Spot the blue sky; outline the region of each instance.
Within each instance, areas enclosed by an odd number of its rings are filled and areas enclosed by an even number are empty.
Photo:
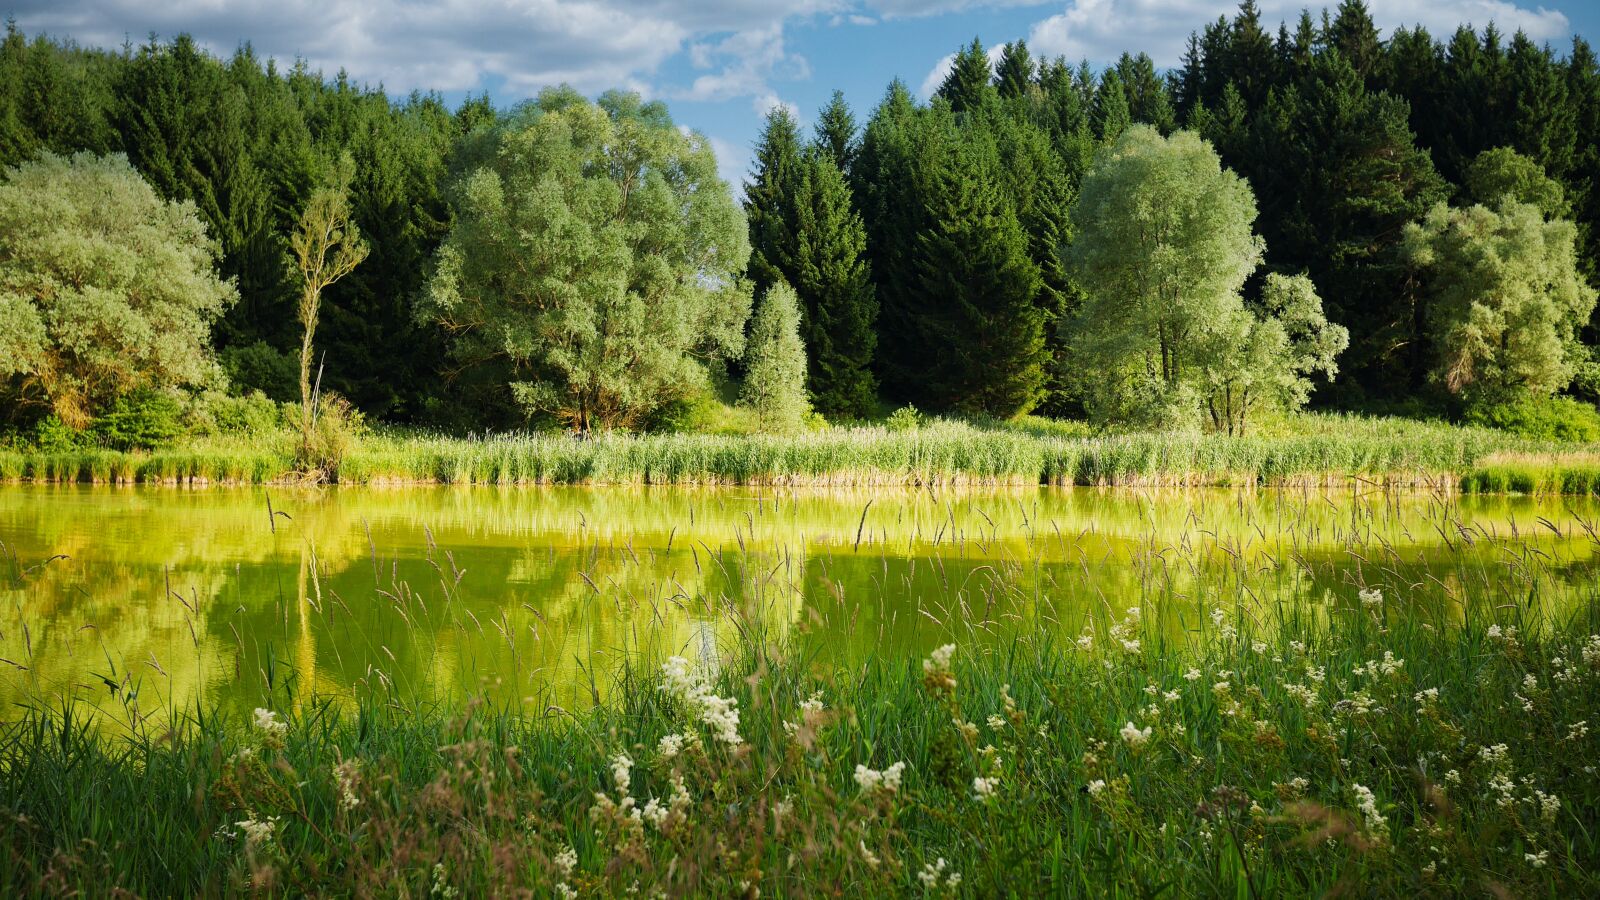
[[[330,75],[343,67],[354,78],[398,92],[438,90],[452,101],[486,90],[503,106],[535,94],[541,85],[566,82],[593,94],[610,87],[626,87],[668,102],[678,122],[708,134],[730,181],[743,178],[763,114],[776,103],[788,104],[807,125],[836,88],[843,91],[863,122],[891,79],[899,76],[920,94],[933,84],[954,50],[977,35],[988,47],[1024,37],[1035,53],[1105,64],[1126,50],[1149,52],[1160,67],[1176,65],[1188,33],[1235,9],[1238,0],[627,0],[280,0],[269,3],[212,0],[13,0],[10,11],[23,31],[71,37],[84,44],[109,46],[187,31],[220,55],[249,40],[259,53],[286,61],[301,57]],[[1558,0],[1547,6],[1525,0],[1368,0],[1380,27],[1421,24],[1444,36],[1460,21],[1524,31],[1564,51],[1574,32],[1600,44],[1600,4],[1592,0]],[[1266,21],[1294,20],[1304,2],[1259,0]]]

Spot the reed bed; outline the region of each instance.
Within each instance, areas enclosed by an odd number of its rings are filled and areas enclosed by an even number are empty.
[[[790,436],[677,434],[637,436],[611,433],[580,441],[565,436],[520,435],[465,439],[399,432],[372,433],[357,441],[336,473],[341,483],[554,484],[975,485],[1245,485],[1338,484],[1357,478],[1410,485],[1461,484],[1477,491],[1493,479],[1465,479],[1489,453],[1519,452],[1533,457],[1563,452],[1571,447],[1533,444],[1490,430],[1340,416],[1306,416],[1281,433],[1258,437],[1173,433],[1082,434],[1080,429],[1051,429],[1034,422],[988,427],[941,420],[909,431],[872,427],[836,428]],[[268,483],[297,480],[285,436],[210,440],[153,452],[0,453],[0,481]]]

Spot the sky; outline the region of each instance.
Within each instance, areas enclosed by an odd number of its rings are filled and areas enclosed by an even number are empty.
[[[808,127],[836,88],[842,90],[862,123],[896,76],[925,98],[934,90],[955,50],[976,36],[990,49],[1022,37],[1036,56],[1064,56],[1103,67],[1125,51],[1149,53],[1161,68],[1177,65],[1189,33],[1237,9],[1237,0],[391,0],[11,0],[10,13],[23,32],[72,39],[83,45],[114,47],[187,33],[216,54],[227,56],[243,43],[285,63],[301,58],[330,76],[343,68],[354,79],[399,94],[435,90],[452,103],[485,91],[502,107],[533,96],[544,85],[567,83],[592,95],[622,87],[668,103],[675,121],[705,133],[716,151],[724,177],[737,187],[746,176],[764,114],[783,103]],[[1492,21],[1507,34],[1519,29],[1563,52],[1575,33],[1600,44],[1600,1],[1573,0],[1368,0],[1374,18],[1385,33],[1397,26],[1422,25],[1444,38],[1462,21],[1480,27]],[[1305,0],[1258,0],[1266,23],[1296,20]]]

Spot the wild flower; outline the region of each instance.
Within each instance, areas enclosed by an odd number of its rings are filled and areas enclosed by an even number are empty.
[[[955,644],[946,644],[934,650],[929,657],[923,660],[924,682],[929,688],[937,692],[946,693],[953,691],[957,683],[951,668],[952,659],[956,649]]]
[[[658,743],[657,750],[659,755],[665,759],[673,759],[687,746],[691,745],[695,740],[694,735],[679,733],[672,733],[662,737]]]
[[[1358,592],[1359,599],[1363,607],[1369,609],[1383,606],[1384,598],[1381,589],[1375,588],[1371,589],[1363,589]]]
[[[818,690],[811,695],[808,699],[801,701],[799,705],[803,714],[810,715],[814,715],[822,712],[825,707],[822,697],[822,691]]]
[[[1252,651],[1257,654],[1264,654],[1268,648],[1268,644],[1258,641],[1254,641],[1251,646]]]
[[[627,796],[631,780],[631,769],[634,763],[626,753],[619,752],[610,759],[610,766],[615,787],[619,795]]]
[[[1151,737],[1152,729],[1148,727],[1141,729],[1137,728],[1133,722],[1129,721],[1120,729],[1120,734],[1124,742],[1135,751],[1142,749]]]
[[[858,847],[863,859],[870,868],[877,869],[881,864],[881,859],[868,848],[865,844],[864,839],[858,840]]]
[[[1107,788],[1107,782],[1103,779],[1097,779],[1090,781],[1087,785],[1087,791],[1093,797],[1097,797]]]
[[[1600,669],[1600,634],[1589,636],[1586,642],[1581,649],[1581,654],[1585,663],[1592,668]]]
[[[264,708],[255,708],[254,713],[254,725],[256,729],[264,734],[264,738],[269,746],[279,746],[288,732],[288,724],[280,720],[275,712]]]
[[[960,874],[952,871],[947,872],[948,863],[943,857],[939,857],[935,863],[925,863],[918,875],[918,879],[922,884],[925,890],[931,891],[940,887],[942,881],[945,887],[952,890],[960,884],[961,880]]]
[[[739,713],[735,699],[716,696],[702,675],[692,670],[688,661],[682,657],[672,656],[662,665],[663,689],[680,702],[694,710],[699,720],[713,731],[718,740],[730,746],[737,746],[743,742],[738,732]]]
[[[1319,698],[1315,690],[1303,684],[1295,683],[1285,683],[1284,688],[1286,693],[1307,709],[1315,708]]]
[[[1589,732],[1587,721],[1580,721],[1570,725],[1566,739],[1570,741],[1578,740],[1586,736]]]
[[[1387,821],[1378,808],[1376,798],[1370,789],[1360,784],[1352,784],[1352,791],[1356,795],[1358,809],[1362,813],[1368,832],[1376,838],[1381,838],[1387,834]]]
[[[1006,726],[1006,721],[999,714],[990,714],[987,718],[986,723],[991,730],[996,731],[1002,731]]]
[[[1536,853],[1524,853],[1525,862],[1535,869],[1542,868],[1548,863],[1549,850],[1541,850]]]
[[[1541,790],[1535,790],[1534,794],[1541,818],[1548,823],[1553,823],[1558,816],[1561,806],[1561,802],[1555,795],[1547,794]]]
[[[999,784],[998,776],[984,777],[980,776],[974,778],[973,783],[974,796],[980,801],[989,799],[993,796]]]
[[[880,790],[889,793],[898,793],[906,763],[897,762],[882,770],[875,770],[859,763],[855,768],[854,779],[864,793],[872,793]]]
[[[247,848],[260,853],[270,852],[275,847],[275,838],[281,818],[274,816],[259,820],[252,814],[249,818],[235,822],[236,834],[243,837]]]
[[[1199,680],[1202,676],[1201,672],[1196,668],[1190,668],[1184,673],[1183,678],[1188,681],[1193,682]]]
[[[566,846],[559,851],[553,860],[563,880],[571,876],[576,867],[578,860],[575,849],[570,846]]]
[[[430,895],[448,899],[456,897],[459,893],[458,889],[448,883],[448,870],[441,861],[433,866],[433,880],[430,890]]]
[[[1172,703],[1178,702],[1181,696],[1177,690],[1169,690],[1162,694],[1163,699],[1165,702]]]
[[[332,768],[332,774],[339,791],[339,804],[340,808],[347,811],[352,810],[361,802],[355,791],[355,783],[356,775],[359,770],[359,761],[353,759],[344,761]]]

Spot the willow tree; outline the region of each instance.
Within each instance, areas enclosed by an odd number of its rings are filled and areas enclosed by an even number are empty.
[[[122,156],[100,157],[83,153],[67,158],[48,154],[7,171],[0,187],[0,410],[50,410],[70,427],[81,428],[113,401],[136,391],[212,383],[220,374],[210,350],[211,325],[238,298],[234,287],[216,275],[216,249],[192,203],[163,202]]]
[[[490,366],[525,413],[555,415],[577,430],[633,425],[653,410],[705,386],[704,360],[738,352],[750,306],[749,292],[739,278],[750,255],[744,220],[704,136],[679,130],[660,103],[642,103],[637,95],[613,92],[592,103],[568,87],[547,90],[512,114],[493,136],[494,152],[456,185],[456,220],[442,245],[417,313],[450,334],[451,352],[463,366]]]
[[[1576,229],[1571,221],[1546,218],[1537,206],[1504,195],[1496,209],[1478,205],[1463,209],[1437,204],[1422,222],[1406,227],[1404,246],[1424,285],[1428,329],[1436,356],[1431,376],[1447,389],[1476,403],[1498,403],[1532,396],[1547,396],[1570,383],[1576,359],[1576,336],[1596,305],[1596,294],[1579,273],[1576,250]]]
[[[1101,152],[1085,177],[1073,215],[1076,239],[1070,255],[1073,273],[1085,296],[1073,325],[1076,361],[1097,375],[1089,402],[1091,412],[1104,419],[1166,421],[1190,419],[1200,410],[1200,364],[1218,330],[1238,321],[1241,287],[1261,261],[1265,245],[1251,230],[1257,209],[1247,182],[1222,166],[1212,147],[1193,132],[1181,131],[1166,139],[1152,126],[1135,125]]]

